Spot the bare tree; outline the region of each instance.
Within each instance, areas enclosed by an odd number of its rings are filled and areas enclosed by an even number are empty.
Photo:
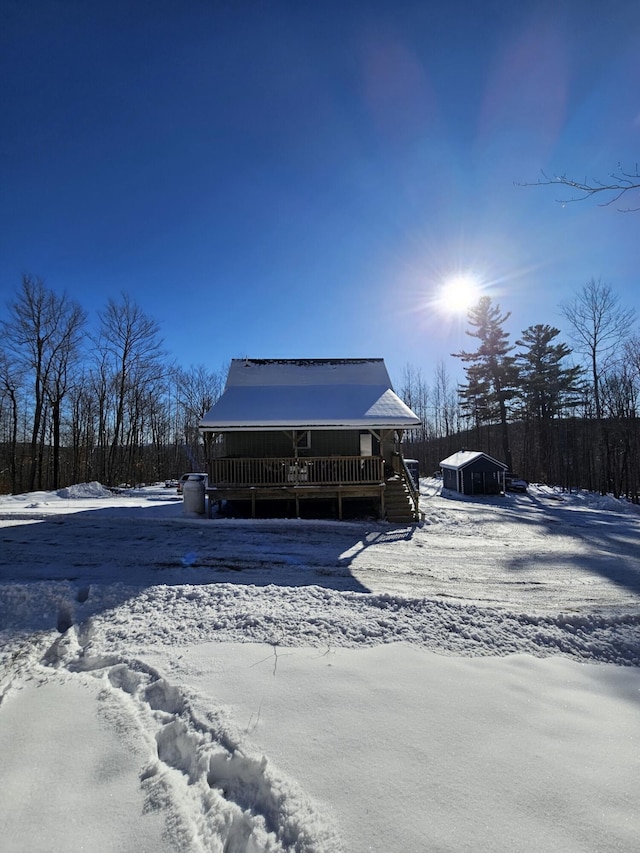
[[[151,386],[167,373],[159,327],[156,322],[144,313],[139,305],[124,293],[118,303],[110,298],[106,307],[99,315],[101,323],[100,334],[96,345],[98,356],[104,368],[108,367],[113,393],[113,422],[111,428],[111,439],[107,457],[106,473],[107,481],[111,482],[123,475],[126,462],[122,450],[127,442],[127,437],[139,436],[139,431],[129,429],[140,416],[141,389],[145,386]],[[125,423],[128,414],[129,425]]]
[[[602,416],[600,385],[601,376],[619,356],[625,341],[629,336],[635,317],[635,309],[625,309],[620,306],[618,297],[612,290],[610,285],[593,278],[582,287],[571,301],[561,305],[561,310],[570,327],[568,334],[575,346],[576,352],[582,354],[588,363],[593,389],[596,419],[600,420]]]
[[[598,425],[598,437],[595,460],[601,493],[605,493],[611,487],[617,489],[612,457],[610,452],[611,444],[608,427],[603,418],[602,394],[606,375],[620,362],[624,345],[630,334],[636,311],[620,307],[619,299],[608,284],[591,279],[577,294],[571,302],[561,305],[561,309],[570,326],[569,335],[575,345],[576,352],[582,354],[588,365],[591,382],[596,421]]]
[[[54,411],[58,406],[67,389],[65,377],[69,362],[79,343],[79,333],[85,321],[84,311],[64,294],[60,296],[45,287],[42,280],[24,275],[18,297],[9,305],[9,318],[1,324],[5,340],[15,349],[17,361],[31,374],[33,383],[33,405],[31,439],[31,455],[28,488],[34,490],[36,483],[36,476],[42,467],[42,451],[47,424],[46,419],[47,407],[51,400],[55,401]]]
[[[640,383],[640,335],[635,334],[626,341],[624,347],[624,362],[628,365],[631,372],[634,377],[636,383]]]
[[[60,330],[60,341],[51,364],[51,368],[46,386],[46,393],[51,408],[52,450],[52,489],[58,489],[60,484],[60,460],[62,404],[69,390],[75,368],[79,358],[81,342],[81,333],[86,321],[86,315],[83,309],[76,303],[70,303],[64,319],[64,325]]]
[[[602,383],[602,395],[603,412],[606,424],[603,434],[605,457],[607,461],[607,484],[614,497],[619,497],[624,492],[630,497],[637,500],[638,483],[637,462],[638,431],[636,418],[638,411],[638,387],[632,372],[627,365],[623,364],[618,368],[608,373]]]
[[[214,404],[220,396],[222,392],[226,370],[219,372],[209,370],[203,363],[188,369],[177,369],[175,376],[178,402],[182,416],[182,429],[185,448],[192,465],[200,468],[205,462],[199,459],[199,452],[201,439],[198,428],[199,423],[205,414]]]
[[[458,428],[457,417],[459,407],[456,390],[452,386],[443,358],[436,365],[434,376],[434,420],[436,436],[447,438]]]
[[[89,373],[85,370],[78,370],[75,375],[69,392],[70,426],[69,435],[71,454],[70,464],[68,468],[68,475],[72,483],[92,480],[96,479],[93,463],[93,454],[96,442],[96,420],[98,405],[91,383]]]
[[[402,384],[399,391],[399,396],[414,412],[421,420],[420,429],[412,433],[412,441],[423,441],[427,439],[430,431],[428,412],[428,405],[430,393],[428,386],[423,377],[421,370],[411,363],[406,363],[403,369]]]
[[[10,359],[6,351],[0,350],[0,420],[3,424],[3,430],[2,445],[6,452],[1,456],[7,467],[10,479],[12,493],[16,494],[19,490],[17,463],[18,428],[19,420],[19,402],[18,397],[24,378],[18,365]]]
[[[635,503],[640,503],[640,431],[638,427],[638,419],[640,415],[640,335],[635,335],[625,343],[624,358],[624,363],[632,381],[635,405],[630,414],[630,424],[633,428],[633,437],[630,442],[631,446],[628,469],[628,481],[626,493]]]

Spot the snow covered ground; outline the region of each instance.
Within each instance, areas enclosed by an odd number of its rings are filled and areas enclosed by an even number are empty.
[[[635,851],[640,831],[640,515],[637,507],[607,498],[532,487],[528,494],[476,499],[441,493],[437,480],[421,482],[422,524],[404,527],[372,521],[237,520],[186,515],[175,492],[154,486],[115,496],[96,484],[0,499],[0,848],[4,851],[189,851],[339,853],[430,851],[569,851]]]

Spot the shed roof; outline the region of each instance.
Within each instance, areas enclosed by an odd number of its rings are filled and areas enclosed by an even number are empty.
[[[483,457],[497,466],[505,470],[509,469],[507,465],[482,452],[474,451],[458,451],[440,462],[440,467],[457,470],[463,469],[478,459]]]
[[[412,428],[420,424],[420,419],[394,394],[383,359],[312,359],[262,360],[232,359],[224,393],[199,424],[203,431],[221,432],[257,430],[363,428]]]

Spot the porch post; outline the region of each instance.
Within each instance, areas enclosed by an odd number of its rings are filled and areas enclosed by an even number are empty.
[[[205,457],[205,461],[206,469],[210,478],[211,474],[211,446],[213,438],[213,433],[209,432],[205,432],[204,435]]]

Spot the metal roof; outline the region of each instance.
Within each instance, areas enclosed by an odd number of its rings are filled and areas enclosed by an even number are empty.
[[[211,432],[285,429],[392,428],[410,429],[420,424],[420,419],[393,392],[387,370],[382,359],[308,359],[266,360],[234,359],[231,363],[224,393],[200,423],[200,430]]]
[[[445,468],[458,470],[466,467],[479,458],[483,457],[507,471],[507,465],[482,452],[476,451],[458,451],[440,462],[440,467]]]

